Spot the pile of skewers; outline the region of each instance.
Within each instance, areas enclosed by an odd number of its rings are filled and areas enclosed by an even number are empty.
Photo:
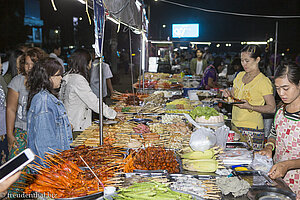
[[[80,167],[86,167],[85,162],[84,164],[83,160],[90,166],[96,167],[100,167],[110,165],[118,165],[116,164],[122,165],[123,163],[124,155],[126,154],[126,150],[121,148],[114,147],[105,145],[95,148],[93,148],[83,145],[78,146],[78,147],[63,151],[57,154],[63,159],[66,160],[71,161]],[[82,157],[83,159],[79,158]],[[120,168],[122,167],[121,165]]]
[[[196,195],[206,199],[221,199],[221,192],[216,184],[216,179],[200,180],[197,178],[189,176],[172,176],[173,182],[169,185],[171,189],[179,191],[188,192],[188,193]]]
[[[105,186],[114,186],[114,182],[112,179],[118,174],[120,170],[118,166],[108,167],[101,167],[92,169],[87,165],[89,169],[84,171],[77,166],[77,165],[70,161],[65,160],[59,156],[55,154],[46,154],[45,159],[39,158],[43,160],[45,167],[36,163],[28,166],[37,173],[33,175],[29,174],[24,174],[27,180],[26,185],[22,186],[26,194],[29,194],[33,192],[36,192],[44,194],[56,194],[56,198],[65,198],[78,197],[90,195],[95,193],[102,192]]]
[[[170,150],[167,150],[162,147],[148,147],[144,149],[141,148],[135,151],[133,149],[125,160],[124,172],[126,173],[131,172],[135,169],[144,170],[166,170],[170,173],[179,173],[180,169],[179,164],[176,158],[174,151]]]

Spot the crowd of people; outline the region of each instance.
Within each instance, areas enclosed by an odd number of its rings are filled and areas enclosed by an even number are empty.
[[[20,47],[12,53],[7,66],[3,71],[0,63],[1,74],[0,79],[0,144],[1,150],[0,158],[1,164],[14,157],[29,146],[38,157],[37,162],[43,165],[44,153],[52,149],[59,149],[64,150],[69,149],[72,141],[78,134],[91,125],[92,121],[92,112],[99,113],[99,58],[94,59],[88,50],[80,48],[73,52],[68,61],[68,71],[60,58],[60,49],[56,46],[50,55],[38,47]],[[232,111],[232,129],[239,134],[240,141],[246,141],[257,153],[274,158],[275,164],[269,173],[270,178],[283,177],[292,190],[300,196],[300,184],[299,180],[300,168],[300,67],[292,62],[279,64],[274,73],[274,79],[271,79],[262,72],[259,66],[262,59],[262,51],[258,45],[246,45],[241,51],[239,56],[231,60],[227,57],[223,58],[219,56],[213,57],[207,50],[196,49],[195,58],[191,59],[187,73],[203,78],[198,87],[202,89],[222,88],[217,81],[223,73],[228,80],[232,78],[232,87],[223,90],[223,96],[241,100],[241,104],[234,105]],[[105,84],[103,90],[103,97],[107,96],[107,87],[112,94],[113,88],[110,80],[113,76],[107,64],[103,62],[103,80]],[[262,114],[275,114],[274,121],[266,143],[266,137],[264,133],[265,126]],[[103,103],[103,114],[106,118],[113,119],[117,117],[122,118],[122,114],[118,113]],[[276,90],[282,102],[280,106],[276,105],[275,96]],[[178,53],[173,63],[177,64],[181,63]],[[231,66],[225,70],[226,64]],[[0,189],[5,186],[0,185]]]
[[[70,145],[75,137],[92,123],[92,117],[91,112],[99,113],[99,90],[96,89],[92,90],[90,84],[90,72],[92,65],[92,54],[86,49],[77,49],[70,57],[68,61],[69,70],[65,72],[64,62],[58,57],[60,53],[60,48],[56,47],[50,55],[40,48],[36,47],[23,47],[11,53],[8,66],[4,71],[0,62],[1,79],[0,90],[0,157],[1,165],[13,158],[27,148],[30,148],[37,156],[35,161],[44,166],[43,160],[45,153],[56,149],[65,150],[70,149]],[[106,118],[113,119],[117,117],[122,118],[122,114],[118,113],[103,103],[103,114]],[[107,64],[103,63],[105,69],[109,76],[104,77],[104,82],[108,84],[110,92],[114,92],[110,81],[106,80],[111,78],[112,74]],[[5,188],[19,177],[19,173],[0,185],[0,189]],[[99,73],[94,73],[92,78],[94,87],[100,88],[95,85],[95,80],[99,80]],[[98,64],[92,68],[99,68]],[[108,95],[106,90],[104,96]]]
[[[270,171],[269,176],[274,179],[279,177],[283,177],[285,181],[300,199],[300,111],[300,68],[299,63],[291,61],[285,62],[278,57],[276,67],[274,67],[272,61],[274,57],[269,58],[270,61],[266,67],[262,67],[263,57],[263,53],[261,49],[258,45],[246,45],[241,51],[239,56],[232,59],[228,55],[223,57],[219,56],[205,55],[205,51],[201,49],[195,50],[195,58],[191,59],[187,68],[185,63],[183,69],[185,73],[201,77],[201,81],[197,89],[203,89],[224,88],[224,85],[218,84],[218,79],[224,76],[230,84],[228,88],[223,90],[223,96],[241,100],[242,104],[235,104],[232,109],[232,114],[231,127],[238,135],[239,141],[246,142],[259,154],[266,155],[274,160],[274,165]],[[274,115],[274,121],[271,125],[268,135],[265,134],[268,125],[264,124],[263,115]],[[176,59],[177,65],[186,60],[182,56],[181,59],[177,59],[181,56],[177,52]]]

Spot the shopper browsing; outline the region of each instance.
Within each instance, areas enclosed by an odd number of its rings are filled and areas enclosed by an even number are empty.
[[[91,114],[91,110],[99,114],[99,98],[93,93],[89,84],[88,70],[91,68],[91,56],[87,49],[77,49],[71,56],[69,62],[69,66],[71,69],[68,73],[63,79],[62,85],[60,91],[60,97],[64,104],[66,108],[68,116],[73,127],[73,131],[78,132],[82,131],[91,125],[91,121],[92,117]],[[109,119],[113,119],[118,115],[114,110],[110,108],[103,102],[103,115]],[[76,136],[76,134],[73,135]]]
[[[40,59],[46,57],[47,54],[41,49],[36,47],[31,47],[33,48],[28,48],[26,52],[21,56],[20,61],[20,74],[14,77],[8,86],[7,102],[6,109],[6,127],[8,143],[8,147],[10,151],[9,155],[9,159],[17,155],[24,150],[27,146],[27,119],[26,121],[27,111],[26,109],[27,105],[28,91],[25,85],[27,81],[29,72],[31,71],[35,63]]]
[[[65,150],[70,149],[70,145],[72,141],[72,132],[71,127],[64,105],[57,97],[58,95],[54,90],[60,87],[63,72],[63,68],[59,62],[54,58],[47,58],[39,61],[30,73],[27,83],[29,89],[27,122],[28,126],[28,147],[37,155],[42,158],[44,158],[46,152],[51,152],[51,149],[57,150],[55,149]],[[44,164],[41,160],[37,158],[37,163]]]

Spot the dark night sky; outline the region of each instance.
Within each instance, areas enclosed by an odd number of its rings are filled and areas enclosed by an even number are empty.
[[[151,12],[150,35],[152,35],[154,39],[158,38],[160,34],[166,38],[167,36],[171,36],[171,23],[189,23],[191,22],[200,24],[200,34],[199,41],[251,41],[264,41],[270,37],[275,37],[275,26],[276,20],[274,19],[259,18],[253,17],[241,17],[229,15],[211,13],[180,7],[162,2],[155,2],[151,1]],[[300,15],[300,1],[298,0],[281,1],[277,0],[268,1],[262,0],[178,0],[171,0],[171,1],[193,6],[214,10],[242,13],[268,15]],[[296,19],[282,19],[278,20],[279,24],[278,39],[281,46],[286,48],[290,46],[296,48],[300,43],[300,39],[299,35],[300,29],[300,18]],[[161,33],[160,32],[163,23],[168,27]]]
[[[264,41],[270,37],[275,37],[275,19],[271,19],[250,17],[239,17],[235,16],[211,13],[180,7],[162,2],[154,2],[154,0],[145,0],[145,4],[151,4],[150,13],[151,17],[150,22],[150,39],[159,39],[160,35],[164,39],[171,35],[171,23],[189,23],[191,22],[200,24],[200,36],[196,41]],[[286,1],[280,0],[205,0],[170,0],[175,2],[208,9],[242,13],[268,15],[300,15],[300,0],[290,0]],[[84,33],[85,41],[89,40],[89,42],[93,40],[93,33],[92,26],[88,25],[88,21],[85,12],[85,6],[75,0],[55,0],[58,11],[54,12],[51,5],[50,0],[41,0],[41,15],[44,21],[46,28],[53,28],[60,25],[62,32],[63,43],[67,45],[72,42],[72,16],[83,16],[82,27]],[[300,41],[299,32],[300,34],[300,19],[279,19],[279,32],[278,39],[280,49],[289,48],[300,51],[299,47]],[[166,29],[162,29],[162,24],[167,24]]]

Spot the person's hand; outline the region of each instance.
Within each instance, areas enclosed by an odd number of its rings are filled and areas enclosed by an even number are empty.
[[[250,105],[248,101],[244,99],[240,100],[245,103],[241,104],[235,104],[235,106],[239,107],[241,109],[246,109],[251,110],[253,108],[252,105]]]
[[[20,171],[16,173],[5,180],[1,183],[0,184],[0,192],[3,192],[7,190],[12,184],[18,180],[21,174],[21,171]]]
[[[280,162],[274,165],[273,166],[269,172],[268,174],[271,179],[275,179],[280,177],[284,177],[289,168],[288,169],[288,165],[287,162],[283,161],[284,162]]]
[[[258,154],[267,156],[268,158],[272,158],[272,148],[269,148],[267,145],[265,148],[258,152],[255,152]]]
[[[223,94],[222,92],[223,97],[227,98],[228,97],[232,96],[230,90],[228,89],[223,90]]]
[[[8,147],[9,153],[16,142],[16,140],[15,136],[12,135],[12,136],[7,135],[8,145]]]
[[[122,113],[117,113],[116,119],[117,118],[122,121],[125,120],[125,115]]]

